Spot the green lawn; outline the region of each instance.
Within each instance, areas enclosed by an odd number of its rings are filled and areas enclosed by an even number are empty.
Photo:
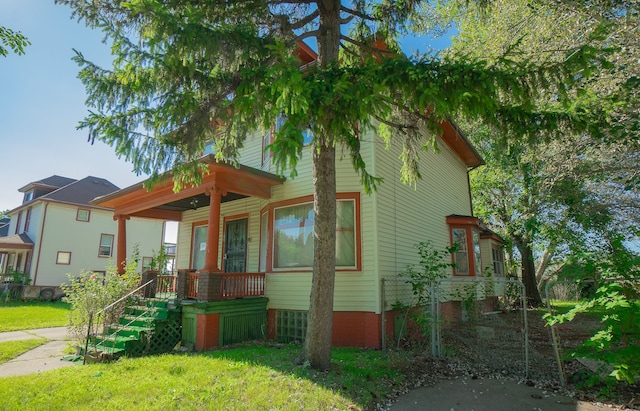
[[[64,326],[69,325],[69,315],[70,305],[63,302],[12,302],[8,303],[0,303],[0,332],[23,330],[28,329]]]
[[[361,410],[370,408],[373,398],[383,399],[393,387],[405,381],[405,376],[393,365],[411,358],[411,353],[391,353],[383,351],[348,349],[334,349],[331,371],[320,372],[301,366],[293,366],[291,361],[300,350],[299,346],[258,344],[200,354],[165,355],[134,359],[123,359],[111,364],[97,364],[53,370],[35,375],[5,378],[0,385],[0,410],[28,409],[33,410],[93,410],[97,409],[114,410],[130,409],[161,410]]]
[[[12,359],[17,357],[22,354],[47,342],[48,340],[44,338],[36,338],[32,339],[20,340],[12,341],[0,342],[0,365]]]

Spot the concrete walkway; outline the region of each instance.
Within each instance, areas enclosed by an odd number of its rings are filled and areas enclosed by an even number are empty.
[[[50,341],[23,354],[3,364],[0,364],[0,377],[5,377],[32,374],[54,369],[76,365],[69,361],[63,361],[64,351],[67,347],[71,339],[68,333],[67,327],[56,327],[49,328],[37,329],[0,333],[0,342],[21,340],[39,338],[48,338]]]
[[[507,379],[479,379],[459,378],[442,381],[434,386],[424,387],[413,390],[402,396],[390,407],[389,411],[506,411],[521,410],[564,411],[590,411],[611,410],[612,408],[603,405],[580,401],[572,398],[548,392]]]

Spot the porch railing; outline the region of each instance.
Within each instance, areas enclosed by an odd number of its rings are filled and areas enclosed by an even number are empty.
[[[198,282],[199,276],[197,272],[190,272],[192,271],[188,272],[188,279],[187,298],[191,298],[196,299],[198,296]]]
[[[264,296],[265,273],[221,273],[221,292],[220,294],[222,299],[229,299]],[[196,272],[189,272],[188,277],[187,298],[197,299],[198,295],[198,286],[199,274]]]
[[[229,299],[249,297],[264,296],[265,273],[222,273],[222,299]]]

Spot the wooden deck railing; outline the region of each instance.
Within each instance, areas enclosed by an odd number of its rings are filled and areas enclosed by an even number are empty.
[[[161,293],[176,293],[176,276],[169,274],[167,275],[157,275],[157,286],[156,292]]]
[[[198,274],[199,273],[190,271],[188,274],[188,285],[187,298],[191,298],[196,299],[198,295]]]
[[[265,273],[222,273],[222,299],[229,299],[249,297],[264,296]]]
[[[222,299],[230,299],[250,297],[264,296],[265,273],[221,273],[221,285],[222,289],[220,294]],[[188,285],[187,298],[197,299],[198,295],[198,284],[199,274],[196,272],[188,272]]]

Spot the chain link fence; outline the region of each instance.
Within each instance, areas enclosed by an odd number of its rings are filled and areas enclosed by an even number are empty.
[[[449,358],[472,366],[480,373],[511,375],[529,378],[550,378],[556,371],[553,347],[548,329],[544,325],[541,313],[535,312],[534,319],[535,326],[532,335],[529,327],[524,286],[521,281],[502,278],[446,278],[432,281],[399,277],[383,279],[382,290],[383,314],[383,348],[418,348],[430,352],[433,356]]]

